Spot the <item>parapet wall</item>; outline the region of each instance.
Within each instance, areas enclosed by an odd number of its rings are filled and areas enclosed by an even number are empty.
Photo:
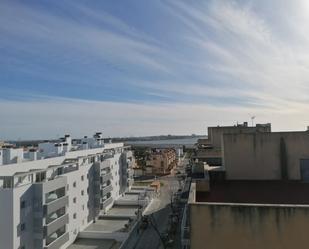
[[[309,244],[309,238],[308,234],[309,226],[309,206],[276,205],[261,205],[239,204],[203,203],[190,203],[190,214],[191,218],[190,235],[191,249],[198,249],[202,248],[215,249],[229,249],[233,248],[242,249],[276,249],[289,249],[293,248],[302,249],[307,249]]]
[[[309,132],[283,132],[281,133],[267,133],[245,134],[228,134],[223,136],[223,146],[224,164],[226,171],[226,179],[231,180],[300,180],[302,179],[300,167],[300,160],[309,159]]]

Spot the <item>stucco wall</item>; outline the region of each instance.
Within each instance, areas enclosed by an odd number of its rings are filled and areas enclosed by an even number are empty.
[[[215,127],[208,127],[208,136],[214,148],[221,148],[222,146],[222,135],[225,134],[236,134],[247,133],[264,132],[268,132],[272,131],[270,125],[266,126],[257,124],[258,125],[253,127],[249,126],[242,126],[244,125],[236,126],[231,126],[219,127],[221,126]]]
[[[245,134],[232,134],[224,135],[223,140],[223,145],[224,165],[226,169],[226,178],[230,180],[242,179],[271,180],[287,179],[294,180],[301,180],[300,167],[300,159],[309,159],[309,132],[287,132],[285,133],[267,133]]]
[[[309,226],[309,208],[291,207],[257,206],[224,205],[190,204],[190,211],[191,220],[190,231],[191,249],[229,249],[233,248],[242,249],[273,249],[277,248],[284,249],[289,249],[293,248],[302,249],[307,249],[309,244],[309,238],[308,234]]]

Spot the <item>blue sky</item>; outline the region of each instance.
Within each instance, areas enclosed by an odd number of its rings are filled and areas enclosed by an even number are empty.
[[[144,1],[140,0],[124,1],[8,1],[2,0],[0,7],[0,139],[22,139],[58,136],[65,132],[78,136],[91,133],[96,130],[103,130],[106,136],[115,136],[206,133],[206,125],[230,124],[249,120],[255,114],[257,122],[272,122],[275,130],[301,130],[309,124],[308,112],[309,86],[309,36],[307,29],[309,22],[309,3],[305,0],[288,1],[282,0],[240,1],[190,1],[172,0]]]

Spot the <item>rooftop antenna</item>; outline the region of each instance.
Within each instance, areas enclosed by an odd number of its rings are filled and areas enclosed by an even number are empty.
[[[251,118],[252,128],[254,125],[254,120],[256,117],[257,116],[252,116]]]

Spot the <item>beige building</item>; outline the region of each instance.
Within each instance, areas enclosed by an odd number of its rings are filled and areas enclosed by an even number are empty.
[[[151,153],[149,157],[146,162],[146,166],[148,169],[151,168],[151,174],[149,171],[148,174],[150,174],[161,175],[170,173],[170,170],[177,165],[177,161],[176,152],[174,149],[156,149],[151,152]]]
[[[183,248],[200,249],[229,249],[233,248],[242,249],[292,249],[290,248],[304,249],[308,248],[309,240],[308,234],[309,226],[309,212],[308,185],[302,187],[298,185],[291,186],[277,185],[271,186],[271,184],[262,187],[263,183],[257,183],[253,183],[242,184],[229,190],[229,194],[221,196],[222,192],[230,188],[230,184],[220,188],[212,190],[208,193],[201,191],[195,183],[192,184],[187,209],[188,220],[183,223]],[[247,198],[250,192],[251,186],[258,198]],[[289,197],[280,191],[287,190],[294,198]],[[263,192],[269,191],[268,195],[264,197]],[[265,202],[269,202],[271,204],[259,203],[264,199]],[[266,187],[273,187],[276,186],[275,189],[266,189]],[[235,191],[236,196],[232,197],[232,191]],[[238,188],[242,186],[242,191]]]
[[[223,155],[224,160],[223,164],[225,169],[227,180],[298,180],[309,181],[309,131],[304,132],[282,132],[266,133],[244,134],[225,134],[223,138]]]
[[[269,132],[265,130],[253,132],[223,133],[221,137],[221,146],[223,163],[222,167],[209,167],[200,163],[195,166],[200,172],[196,176],[193,171],[189,198],[182,224],[182,230],[183,248],[196,249],[200,248],[217,249],[228,249],[232,248],[245,249],[271,249],[276,248],[280,249],[297,248],[303,249],[308,248],[309,240],[307,233],[309,227],[309,132]],[[213,172],[224,172],[224,178],[212,178]],[[204,170],[202,177],[200,173]]]
[[[217,166],[222,165],[222,158],[223,156],[222,151],[222,147],[223,135],[228,134],[244,134],[267,133],[271,132],[271,124],[258,124],[255,126],[248,126],[247,122],[242,123],[244,124],[240,124],[233,126],[224,126],[208,127],[208,139],[199,139],[198,141],[196,153],[195,158],[199,160],[207,163],[212,166]]]

